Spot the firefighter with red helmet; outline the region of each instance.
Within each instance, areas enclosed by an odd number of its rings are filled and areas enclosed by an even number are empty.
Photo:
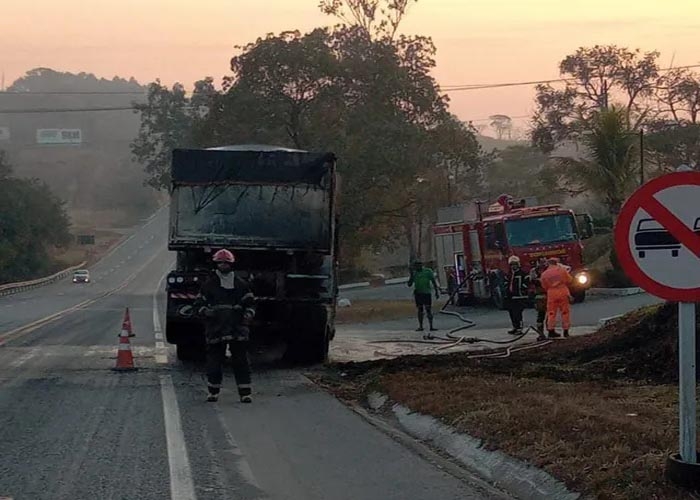
[[[231,351],[234,374],[241,402],[252,403],[251,370],[248,356],[249,326],[255,314],[255,300],[248,283],[234,274],[233,269],[235,258],[232,252],[223,249],[216,252],[212,258],[217,268],[201,287],[201,296],[195,304],[195,309],[205,320],[206,352],[206,367],[208,387],[208,402],[217,402],[223,378],[223,367],[226,357],[227,345]]]

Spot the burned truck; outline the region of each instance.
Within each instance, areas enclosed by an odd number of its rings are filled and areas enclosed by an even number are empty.
[[[327,358],[329,343],[335,335],[334,325],[337,290],[336,159],[332,153],[322,154],[271,146],[252,145],[201,149],[180,149],[172,152],[169,250],[177,252],[175,269],[167,275],[166,340],[177,347],[177,357],[182,360],[200,359],[205,347],[203,323],[191,306],[199,294],[200,285],[213,269],[212,256],[218,249],[227,248],[235,254],[234,273],[249,281],[256,297],[256,317],[251,328],[251,347],[285,346],[287,360],[305,363],[324,362]]]

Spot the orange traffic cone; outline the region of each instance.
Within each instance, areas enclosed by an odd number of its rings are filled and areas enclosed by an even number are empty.
[[[125,313],[122,325],[122,335],[125,331],[128,333],[128,337],[135,337],[135,334],[133,333],[132,326],[130,318],[129,308],[127,306]]]
[[[123,327],[121,333],[119,336],[119,342],[116,366],[112,369],[116,371],[133,371],[138,369],[134,365],[133,356],[129,339],[129,331]],[[127,311],[125,321],[128,316],[128,309]]]

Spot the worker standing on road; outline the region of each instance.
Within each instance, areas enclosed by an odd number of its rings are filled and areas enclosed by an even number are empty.
[[[509,257],[508,262],[510,271],[506,278],[506,288],[505,292],[506,304],[511,321],[512,329],[507,333],[516,335],[521,334],[523,330],[523,314],[528,298],[529,276],[521,267],[521,263],[520,258],[514,255]]]
[[[546,308],[547,298],[546,292],[544,289],[541,282],[542,273],[547,269],[547,260],[543,256],[537,259],[537,264],[531,269],[530,276],[530,283],[534,290],[535,309],[537,313],[536,324],[536,329],[538,333],[538,340],[542,340],[546,339],[544,332],[544,323],[545,323],[547,307]]]
[[[223,365],[225,361],[227,345],[231,351],[234,373],[241,402],[248,403],[252,402],[251,371],[248,355],[249,325],[255,315],[254,297],[247,283],[236,276],[233,271],[234,256],[229,250],[220,250],[215,253],[213,260],[217,268],[210,278],[202,285],[200,298],[195,305],[198,313],[205,317],[205,332],[207,347],[206,366],[208,386],[208,402],[217,402],[220,391],[223,377]]]
[[[424,317],[424,313],[427,317],[429,322],[430,331],[437,331],[433,323],[432,304],[431,283],[434,291],[436,300],[439,299],[439,288],[432,270],[423,266],[422,262],[416,260],[413,264],[409,280],[407,284],[409,287],[414,286],[414,295],[418,318],[419,326],[416,331],[423,331]]]
[[[569,337],[570,319],[570,296],[569,285],[573,279],[566,268],[559,264],[559,259],[551,257],[548,261],[548,267],[542,274],[541,279],[541,283],[547,294],[547,324],[548,334],[550,338],[561,336],[555,330],[556,326],[557,314],[560,310],[561,314],[563,333],[564,337]]]

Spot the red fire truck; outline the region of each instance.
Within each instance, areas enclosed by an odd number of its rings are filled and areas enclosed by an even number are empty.
[[[505,276],[508,271],[507,259],[512,255],[518,256],[525,271],[529,271],[539,257],[558,257],[562,264],[570,267],[574,281],[571,292],[575,302],[582,302],[591,283],[590,277],[583,263],[583,240],[591,237],[593,233],[592,218],[587,214],[577,214],[558,205],[526,206],[525,200],[515,203],[510,195],[502,195],[497,202],[488,206],[485,214],[482,210],[482,203],[476,202],[476,219],[438,223],[433,228],[437,271],[441,284],[448,283],[448,273],[453,273],[459,286],[459,304],[463,305],[475,300],[490,299],[499,308],[504,308],[504,290]]]

